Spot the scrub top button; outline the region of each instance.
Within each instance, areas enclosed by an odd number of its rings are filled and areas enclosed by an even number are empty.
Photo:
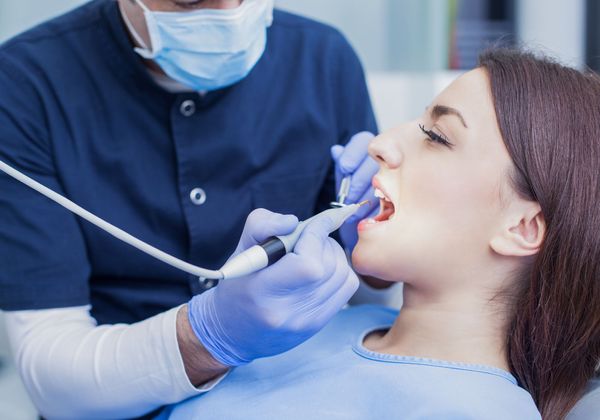
[[[200,277],[199,280],[200,285],[206,290],[207,290],[217,285],[218,284],[218,280],[214,279],[209,279],[202,277]]]
[[[195,113],[196,109],[196,105],[194,101],[192,100],[186,100],[181,103],[180,107],[180,111],[183,116],[188,117],[192,116]]]
[[[190,193],[190,198],[193,204],[198,205],[198,206],[204,204],[206,201],[206,195],[205,191],[201,188],[194,188]]]

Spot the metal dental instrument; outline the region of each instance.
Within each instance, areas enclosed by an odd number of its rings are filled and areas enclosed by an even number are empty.
[[[343,178],[340,184],[340,188],[337,197],[337,201],[329,203],[332,208],[340,208],[346,206],[345,201],[348,195],[350,187],[351,182],[351,176],[349,175]]]
[[[338,229],[346,219],[356,212],[361,205],[368,203],[368,201],[333,209],[326,210],[300,223],[292,234],[270,238],[262,244],[254,246],[232,258],[219,270],[210,270],[193,265],[168,254],[142,241],[84,209],[68,199],[41,184],[0,160],[0,170],[33,189],[120,240],[165,263],[193,275],[207,279],[227,279],[249,274],[271,265],[287,253],[292,251],[302,232],[309,222],[320,217],[331,217],[335,222],[335,227],[332,231]]]

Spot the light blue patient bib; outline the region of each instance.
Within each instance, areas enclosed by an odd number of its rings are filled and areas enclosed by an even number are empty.
[[[327,419],[476,419],[481,420],[542,419],[529,393],[518,386],[514,377],[506,371],[493,367],[420,358],[390,355],[373,352],[362,346],[363,337],[374,330],[389,327],[397,315],[397,311],[377,306],[365,305],[343,310],[316,336],[294,349],[281,355],[257,360],[248,365],[236,368],[212,391],[169,408],[162,415],[171,419],[282,419],[286,420]]]

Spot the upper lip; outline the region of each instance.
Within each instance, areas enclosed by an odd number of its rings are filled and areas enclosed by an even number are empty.
[[[381,182],[375,175],[372,180],[372,186],[375,188],[380,190],[385,196],[389,201],[392,201],[388,193],[384,187],[383,187]]]

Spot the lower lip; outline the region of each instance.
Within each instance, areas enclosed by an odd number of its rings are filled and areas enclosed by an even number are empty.
[[[357,226],[358,233],[359,232],[367,230],[372,229],[385,222],[375,222],[369,221],[373,219],[363,219],[362,222],[361,220]]]

